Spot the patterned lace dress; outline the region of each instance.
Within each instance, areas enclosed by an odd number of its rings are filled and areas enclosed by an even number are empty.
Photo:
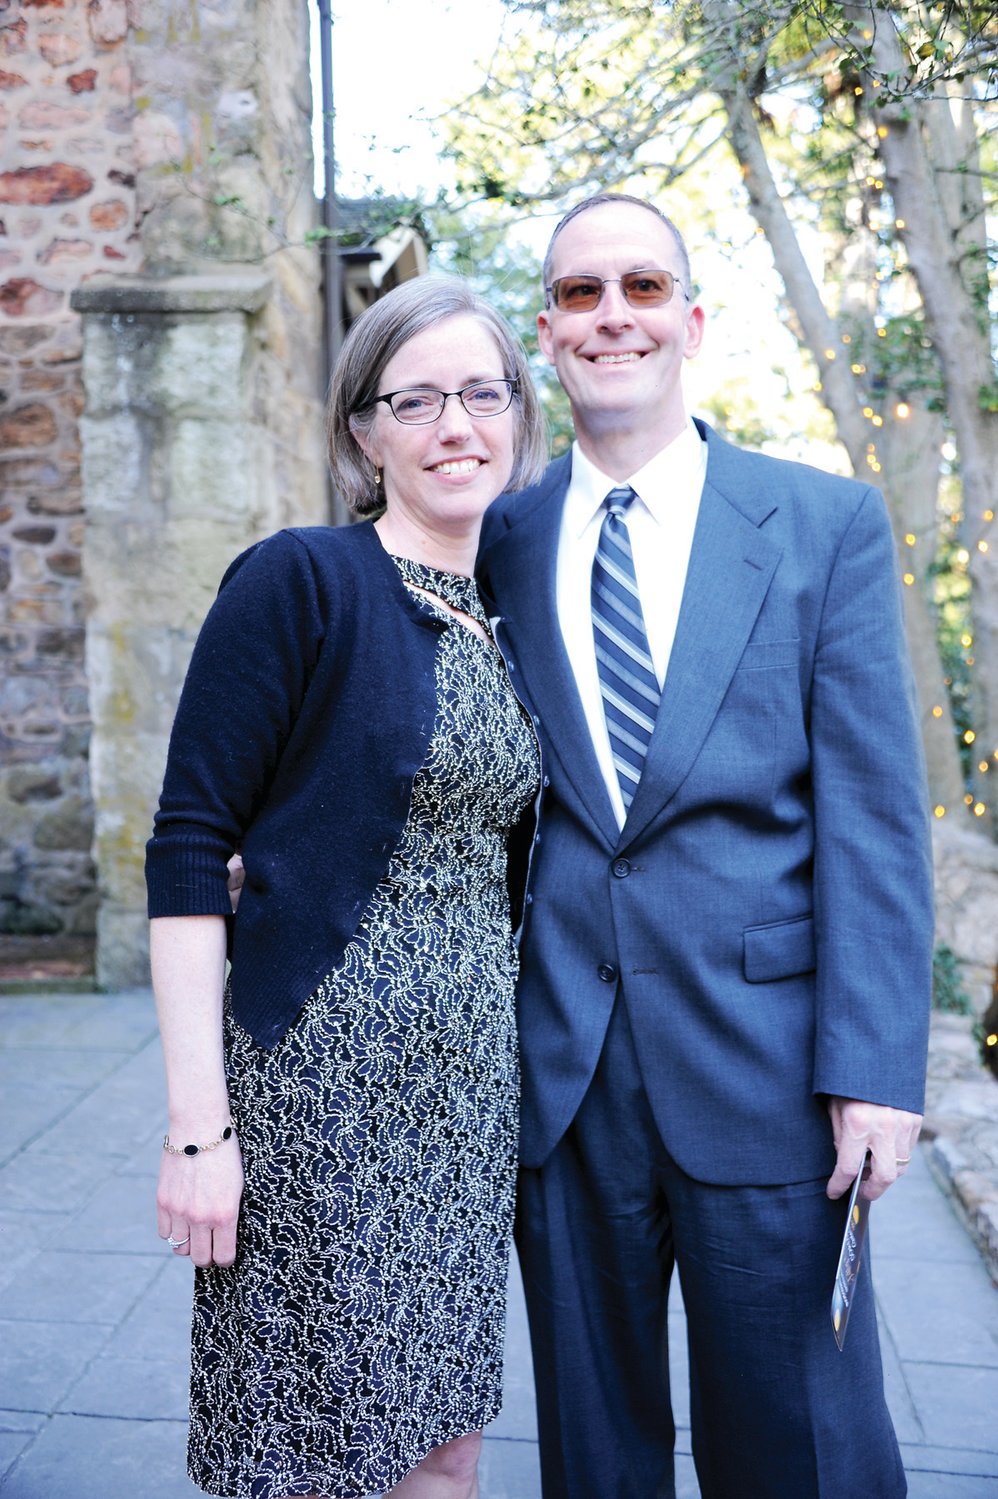
[[[338,968],[316,990],[283,1040],[271,1052],[257,1047],[227,1013],[226,1042],[232,1109],[247,1169],[236,1267],[196,1272],[189,1458],[191,1479],[210,1494],[265,1499],[288,1495],[363,1496],[389,1489],[436,1445],[486,1425],[500,1409],[507,1264],[513,1211],[518,1079],[513,1000],[516,965],[506,886],[506,836],[537,788],[537,744],[494,647],[455,621],[441,636],[436,665],[437,717],[426,762],[415,779],[407,824],[390,866]],[[429,590],[485,625],[474,582],[395,558],[405,584]]]

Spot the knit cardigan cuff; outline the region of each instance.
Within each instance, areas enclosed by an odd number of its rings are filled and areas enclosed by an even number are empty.
[[[227,885],[227,872],[216,848],[210,849],[189,842],[181,851],[173,840],[166,844],[154,838],[148,843],[146,869],[149,917],[200,915],[232,915],[232,907]]]

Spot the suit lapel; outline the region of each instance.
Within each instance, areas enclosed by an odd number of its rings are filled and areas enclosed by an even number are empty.
[[[642,776],[621,837],[628,842],[646,829],[665,808],[692,767],[723,700],[761,608],[782,552],[757,526],[773,507],[766,497],[739,498],[737,506],[711,481],[718,468],[708,467],[676,632],[659,709]],[[712,442],[709,456],[723,472],[737,466],[737,454],[722,446],[723,458]]]
[[[516,671],[522,674],[529,697],[540,717],[545,737],[582,804],[587,817],[597,826],[611,848],[618,840],[616,821],[599,767],[557,616],[556,593],[557,551],[563,504],[570,473],[570,458],[553,465],[537,490],[514,504],[508,529],[488,547],[483,559],[488,584],[493,590],[513,652]]]

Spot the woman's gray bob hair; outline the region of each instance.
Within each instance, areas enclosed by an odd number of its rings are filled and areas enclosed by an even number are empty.
[[[383,492],[376,489],[373,468],[354,435],[368,433],[378,410],[373,404],[384,368],[408,340],[451,316],[473,316],[496,338],[505,377],[518,380],[518,391],[512,403],[516,422],[513,468],[506,489],[519,490],[540,478],[548,457],[544,422],[530,374],[524,347],[502,317],[460,278],[433,274],[400,284],[364,311],[345,339],[330,385],[326,411],[328,455],[334,482],[348,506],[361,516],[383,510]]]

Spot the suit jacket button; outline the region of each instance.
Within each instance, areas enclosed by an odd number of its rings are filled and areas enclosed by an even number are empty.
[[[615,966],[607,963],[599,964],[597,972],[601,980],[608,983],[614,982],[617,977],[617,970]]]
[[[625,858],[619,858],[614,861],[612,865],[612,872],[615,877],[622,879],[627,877],[631,871],[631,866],[629,861]]]

